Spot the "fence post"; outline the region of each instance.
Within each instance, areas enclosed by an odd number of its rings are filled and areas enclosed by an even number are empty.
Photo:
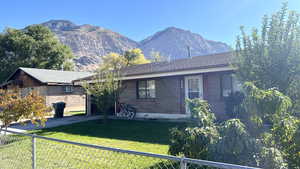
[[[36,169],[36,140],[35,133],[32,137],[32,169]]]
[[[180,169],[187,169],[187,164],[184,160],[184,155],[181,159],[180,164]]]

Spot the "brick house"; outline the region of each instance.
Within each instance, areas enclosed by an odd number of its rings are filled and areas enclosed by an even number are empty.
[[[216,114],[218,118],[222,118],[226,117],[225,108],[224,97],[228,96],[232,91],[239,90],[240,86],[233,75],[234,69],[230,64],[233,54],[229,52],[227,53],[216,54],[176,60],[168,62],[151,63],[131,66],[123,70],[122,85],[124,88],[120,96],[120,102],[129,104],[133,106],[137,109],[137,117],[144,118],[169,118],[167,119],[185,118],[189,117],[190,113],[185,103],[185,99],[199,98],[207,100],[213,110]],[[88,98],[88,114],[94,111]],[[83,80],[88,80],[91,82],[92,77],[80,79]]]
[[[63,71],[43,69],[27,68],[20,67],[11,75],[9,77],[0,87],[6,89],[16,88],[16,87],[21,89],[21,92],[28,92],[33,90],[38,91],[39,95],[45,96],[47,106],[52,106],[52,103],[58,102],[62,101],[66,103],[66,111],[79,110],[85,110],[86,104],[86,95],[84,89],[80,86],[76,86],[72,84],[72,81],[76,79],[81,78],[92,75],[92,73],[86,72]]]

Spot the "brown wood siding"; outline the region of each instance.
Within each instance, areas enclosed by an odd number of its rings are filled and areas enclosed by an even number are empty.
[[[10,79],[14,81],[15,81],[17,85],[9,85],[8,88],[18,87],[20,88],[24,88],[33,87],[42,86],[43,84],[37,80],[28,75],[24,72],[20,70]]]
[[[18,83],[13,83],[13,85],[9,85],[7,89],[16,87],[25,89],[26,88],[31,88],[35,90],[39,91],[40,95],[44,95],[46,99],[46,103],[48,106],[52,106],[52,103],[58,102],[62,101],[66,103],[66,111],[77,110],[84,110],[85,108],[85,99],[86,97],[85,92],[83,88],[79,86],[73,86],[73,92],[69,93],[64,92],[64,86],[58,85],[49,85],[51,86],[42,83],[24,72],[20,70],[10,79],[13,80]]]

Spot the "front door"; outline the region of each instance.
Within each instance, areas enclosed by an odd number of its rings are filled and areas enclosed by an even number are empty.
[[[203,99],[203,76],[201,75],[196,75],[194,76],[186,76],[185,79],[185,99],[191,99],[198,98]],[[186,110],[187,114],[191,114],[187,105],[186,103]]]

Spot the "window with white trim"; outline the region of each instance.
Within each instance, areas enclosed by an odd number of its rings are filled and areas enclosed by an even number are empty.
[[[137,82],[137,98],[141,99],[154,98],[156,97],[156,91],[155,84],[155,80],[141,80]]]
[[[188,79],[188,98],[190,99],[199,98],[201,97],[200,84],[199,86],[200,82],[199,78],[190,78],[192,79]]]

